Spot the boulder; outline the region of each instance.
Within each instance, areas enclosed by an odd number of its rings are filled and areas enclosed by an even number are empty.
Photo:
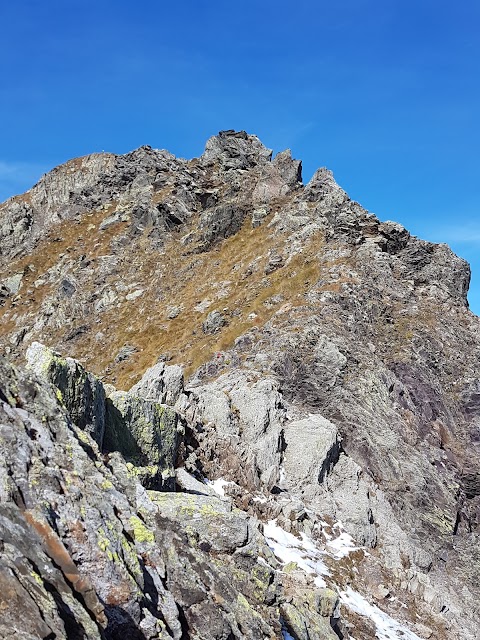
[[[167,365],[162,362],[160,362],[146,370],[139,382],[132,387],[129,392],[133,395],[161,404],[166,404],[172,406],[176,403],[183,391],[184,382],[183,377],[183,371],[181,367],[177,365]]]
[[[37,342],[33,342],[29,347],[26,354],[28,365],[38,375],[47,379],[55,386],[58,399],[65,407],[78,427],[88,432],[101,448],[103,444],[105,428],[105,391],[102,383],[95,375],[86,371],[79,362],[71,358],[64,358],[47,347]]]
[[[286,476],[286,484],[296,491],[306,484],[317,483],[323,483],[334,466],[338,461],[341,449],[341,438],[335,425],[321,415],[317,414],[310,414],[309,418],[285,423],[283,432],[285,443],[285,448],[283,456],[283,464]]]
[[[227,553],[231,553],[247,544],[249,537],[249,520],[245,513],[233,508],[229,502],[222,500],[217,497],[187,493],[164,493],[152,491],[148,495],[158,509],[159,514],[175,521],[184,528],[189,528],[198,535],[198,544],[210,547],[213,551]]]
[[[121,391],[109,392],[106,400],[105,433],[103,448],[106,452],[119,451],[127,461],[138,467],[153,467],[152,477],[158,480],[162,486],[173,488],[174,484],[177,454],[183,428],[178,419],[178,414],[170,407],[142,399]]]
[[[207,316],[205,320],[202,325],[203,332],[206,334],[213,334],[218,332],[221,328],[227,324],[226,318],[221,312],[217,310],[212,310]]]

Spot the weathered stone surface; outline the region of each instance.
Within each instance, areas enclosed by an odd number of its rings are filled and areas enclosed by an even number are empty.
[[[22,376],[1,362],[0,442],[2,449],[1,475],[5,480],[2,484],[1,507],[2,549],[5,584],[4,596],[16,590],[19,599],[8,598],[2,609],[2,622],[16,620],[4,637],[9,637],[16,627],[20,637],[28,637],[28,630],[46,637],[53,633],[59,638],[82,637],[89,638],[118,637],[118,627],[135,629],[131,615],[141,618],[140,600],[135,603],[135,593],[143,582],[139,556],[131,537],[134,533],[130,520],[138,517],[136,504],[127,502],[118,481],[101,461],[96,444],[86,432],[74,428],[49,385],[40,385],[35,378]]]
[[[18,293],[21,287],[24,273],[20,272],[4,280],[2,284],[8,291],[9,293],[14,295]]]
[[[125,344],[118,352],[115,357],[115,362],[119,363],[129,359],[137,350],[136,346]],[[130,298],[127,294],[126,299],[134,299],[139,296],[136,296]]]
[[[177,414],[172,408],[153,401],[138,397],[134,394],[105,388],[101,381],[82,367],[77,361],[71,358],[63,358],[46,347],[38,343],[32,343],[27,352],[29,366],[39,375],[54,385],[58,399],[64,405],[75,424],[93,437],[101,450],[108,452],[119,451],[136,469],[137,476],[149,485],[158,485],[173,486],[176,461],[183,428]]]
[[[175,477],[177,489],[188,494],[208,495],[219,498],[213,487],[205,482],[200,482],[191,474],[186,471],[184,467],[180,467],[175,470]]]
[[[219,640],[234,637],[247,638],[281,637],[278,604],[282,601],[280,576],[273,567],[277,564],[259,529],[257,521],[219,498],[200,495],[145,492],[118,452],[104,458],[90,435],[74,426],[48,382],[19,373],[0,360],[0,531],[1,637],[36,638],[119,640],[123,638],[150,640],[161,638]],[[323,623],[324,611],[306,604],[302,610],[315,628]]]
[[[282,424],[285,418],[285,409],[275,381],[270,378],[250,383],[244,372],[233,372],[220,377],[214,384],[187,389],[188,398],[182,410],[189,422],[201,421],[210,429],[207,436],[203,437],[205,448],[204,457],[216,461],[215,465],[205,464],[209,477],[218,475],[219,470],[224,470],[227,476],[231,473],[242,475],[242,484],[252,487],[260,486],[262,482],[269,488],[273,487],[279,479],[282,447]],[[219,468],[218,461],[225,461]]]
[[[270,161],[272,155],[272,151],[264,146],[256,136],[250,135],[243,131],[237,132],[230,130],[222,131],[216,136],[211,137],[206,144],[205,150],[201,158],[204,163],[209,164],[217,162],[224,171],[235,170],[245,170],[252,167],[256,167],[259,164],[265,164]]]
[[[207,334],[212,334],[218,332],[222,326],[226,325],[226,320],[223,314],[219,310],[214,310],[209,313],[207,317],[202,326],[203,332]]]
[[[283,463],[288,483],[292,489],[297,489],[306,484],[323,483],[332,469],[338,461],[340,454],[340,438],[336,427],[322,416],[311,414],[308,418],[301,420],[286,423],[284,430],[285,449],[283,459]]]
[[[214,497],[191,494],[150,492],[149,496],[159,510],[160,515],[179,522],[182,526],[193,530],[199,537],[199,544],[210,546],[215,551],[230,553],[246,545],[249,537],[249,531],[248,518],[245,513],[233,509],[230,503]]]
[[[183,391],[184,383],[182,367],[175,365],[169,366],[161,362],[146,370],[139,382],[132,387],[129,392],[133,395],[161,404],[166,404],[172,406],[176,403]]]
[[[284,622],[286,628],[293,637],[299,640],[337,640],[338,636],[331,627],[328,620],[318,616],[313,620],[307,608],[297,607],[287,603],[281,605],[281,612]]]

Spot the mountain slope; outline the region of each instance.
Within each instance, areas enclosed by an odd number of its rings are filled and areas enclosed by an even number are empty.
[[[479,320],[468,309],[466,298],[470,275],[468,265],[445,246],[419,240],[395,222],[381,222],[348,197],[326,169],[320,169],[306,186],[301,183],[301,164],[284,151],[274,158],[255,136],[230,131],[211,138],[202,157],[188,161],[145,147],[124,156],[100,154],[73,161],[51,172],[26,194],[9,200],[0,207],[1,258],[3,277],[0,336],[6,356],[19,362],[26,347],[35,339],[76,358],[103,381],[128,390],[149,366],[156,365],[134,389],[146,401],[165,402],[165,376],[175,373],[162,362],[184,366],[188,382],[168,399],[187,423],[184,450],[177,464],[198,477],[225,478],[236,506],[264,520],[274,517],[286,530],[311,535],[313,524],[301,514],[304,508],[333,523],[339,521],[369,555],[334,575],[338,589],[346,589],[348,581],[389,608],[394,598],[406,603],[411,623],[432,629],[430,637],[474,639],[479,628],[478,595],[480,565],[477,557],[480,483]],[[359,626],[351,632],[357,640],[376,632]]]

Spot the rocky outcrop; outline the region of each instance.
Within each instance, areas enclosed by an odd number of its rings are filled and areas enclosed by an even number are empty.
[[[202,157],[186,161],[145,146],[124,156],[101,154],[68,163],[43,178],[30,192],[2,204],[0,219],[2,281],[0,285],[1,344],[8,357],[20,363],[28,344],[40,340],[72,360],[32,346],[29,359],[39,375],[48,377],[60,409],[97,455],[129,481],[117,491],[170,490],[148,498],[151,512],[166,522],[160,542],[168,548],[171,529],[177,554],[194,553],[193,567],[178,559],[178,624],[200,629],[207,614],[217,621],[218,637],[266,633],[279,634],[281,625],[296,639],[305,627],[315,628],[316,596],[301,596],[309,611],[287,600],[302,592],[305,575],[283,563],[289,578],[273,577],[269,584],[280,584],[286,599],[254,604],[263,621],[241,621],[234,590],[215,598],[203,562],[212,563],[211,536],[227,564],[244,553],[222,551],[217,533],[196,522],[209,507],[237,543],[247,529],[261,558],[273,566],[255,532],[271,520],[302,544],[327,546],[350,534],[357,548],[331,567],[328,585],[343,597],[352,636],[362,640],[375,636],[375,625],[351,614],[351,587],[371,596],[379,606],[402,618],[394,603],[405,602],[411,630],[426,638],[473,640],[478,636],[480,567],[477,556],[480,498],[478,318],[468,311],[469,266],[446,247],[417,239],[398,223],[381,221],[347,196],[327,169],[319,169],[307,185],[301,183],[301,165],[287,150],[274,156],[255,136],[227,130],[209,140]],[[196,603],[188,601],[187,574],[203,574]],[[233,583],[229,570],[215,565],[220,583]],[[214,501],[213,490],[223,492],[230,508]],[[178,627],[162,613],[168,634]],[[244,572],[250,575],[253,566],[241,560]],[[133,607],[135,624],[145,618]],[[196,520],[190,532],[185,513]]]
[[[29,365],[37,374],[53,384],[57,397],[66,409],[75,425],[92,436],[101,451],[110,452],[119,451],[135,469],[136,474],[151,486],[173,487],[175,482],[175,468],[183,427],[178,415],[172,408],[151,400],[139,397],[134,392],[128,393],[105,387],[98,378],[84,369],[80,363],[71,358],[63,358],[39,343],[33,343],[26,352]],[[137,385],[137,389],[149,395],[148,381],[152,376],[145,377],[145,386]],[[154,385],[155,389],[163,388],[163,378]]]
[[[229,501],[205,495],[146,492],[117,452],[103,458],[90,434],[74,425],[50,384],[30,374],[24,375],[0,361],[0,439],[2,454],[0,463],[1,603],[0,637],[114,639],[202,638],[207,639],[281,637],[280,604],[285,601],[284,615],[290,628],[302,617],[311,621],[313,628],[330,629],[329,618],[336,604],[324,590],[310,587],[307,603],[301,596],[287,599],[276,561],[263,536],[257,520],[233,508]]]
[[[27,362],[36,374],[48,380],[55,386],[58,399],[62,402],[68,411],[73,421],[79,428],[88,432],[101,448],[103,445],[105,430],[106,396],[104,386],[98,378],[85,370],[79,362],[71,358],[64,358],[39,343],[35,342],[27,349]]]
[[[106,404],[106,429],[103,447],[105,451],[120,451],[126,460],[139,468],[146,467],[146,471],[150,473],[152,483],[167,486],[174,486],[175,468],[181,436],[183,429],[177,414],[172,408],[138,398],[128,393],[117,391],[109,393]]]
[[[202,163],[207,165],[218,164],[223,172],[245,170],[255,168],[259,165],[264,165],[270,162],[272,155],[272,150],[266,148],[256,136],[249,135],[244,131],[237,132],[233,130],[222,131],[216,136],[211,137],[206,143],[205,150],[201,158]]]
[[[285,439],[283,462],[286,476],[292,489],[297,490],[303,486],[317,483],[322,484],[326,481],[328,475],[339,460],[341,449],[341,440],[337,428],[322,416],[311,414],[308,418],[287,423],[284,430],[284,441]]]
[[[147,370],[142,377],[141,380],[130,389],[130,394],[161,404],[166,404],[173,407],[183,392],[184,386],[183,369],[177,365],[173,366],[169,366],[162,362],[160,362]]]

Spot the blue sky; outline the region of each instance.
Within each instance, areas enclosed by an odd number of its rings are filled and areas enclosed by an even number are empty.
[[[471,309],[480,314],[480,3],[476,0],[456,2],[421,0],[288,0],[239,0],[235,3],[216,0],[187,0],[170,3],[153,0],[42,0],[20,0],[0,3],[0,200],[30,187],[42,173],[72,157],[103,150],[123,153],[146,143],[187,158],[201,154],[206,138],[224,128],[247,129],[276,151],[291,147],[294,156],[303,160],[305,181],[318,166],[328,166],[349,195],[381,218],[397,220],[421,238],[447,243],[472,264]]]

